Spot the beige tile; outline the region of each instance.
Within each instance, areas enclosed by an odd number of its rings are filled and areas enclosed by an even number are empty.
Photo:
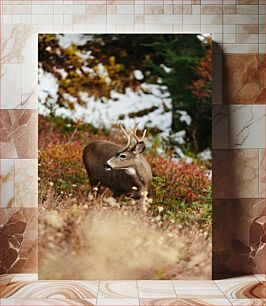
[[[116,11],[119,16],[120,14],[123,15],[133,14],[134,12],[134,5],[117,5],[116,7]]]
[[[73,31],[76,33],[82,33],[87,32],[87,28],[86,24],[74,24],[73,27]],[[61,30],[60,32],[62,32]]]
[[[107,8],[107,15],[110,15],[117,14],[116,5],[108,5]]]
[[[86,24],[87,19],[87,15],[83,14],[77,14],[73,16],[73,20],[74,24]]]
[[[266,274],[254,274],[254,275],[257,279],[258,280],[261,282],[265,282],[266,280]]]
[[[87,5],[87,7],[86,11],[87,15],[101,15],[106,14],[106,6],[100,5],[96,4],[98,5],[93,4],[95,5]]]
[[[223,33],[223,43],[229,43],[231,44],[236,43],[236,38],[237,40],[236,34],[229,34],[225,33],[224,35]]]
[[[174,23],[173,28],[174,33],[183,33],[183,25],[181,24],[175,24]]]
[[[229,123],[230,129],[229,136],[230,148],[234,149],[239,148],[265,148],[265,105],[229,105]]]
[[[23,4],[25,5],[13,5],[12,8],[12,14],[31,14],[32,12],[32,7],[31,5],[27,5]]]
[[[261,54],[265,55],[266,50],[265,43],[261,44],[260,42],[258,50],[259,54]]]
[[[9,109],[20,108],[21,98],[21,90],[22,92],[21,83],[21,71],[22,67],[21,64],[8,64],[6,63],[1,65],[1,108]]]
[[[183,10],[182,8],[183,14],[184,15],[192,14],[192,6],[190,5],[184,5],[183,3]]]
[[[242,34],[255,34],[259,33],[259,29],[258,25],[237,25],[237,33]]]
[[[200,31],[200,26],[197,24],[184,24],[183,27],[183,32],[188,33],[193,33],[198,34]],[[209,33],[209,31],[204,31],[204,33]]]
[[[37,183],[38,173],[38,165],[37,167],[38,162],[37,160],[27,159],[21,159],[15,161],[15,207],[38,207],[38,193],[37,195],[38,189]]]
[[[237,12],[235,13],[240,14],[257,15],[259,11],[258,12],[259,7],[256,5],[237,5]]]
[[[48,5],[44,4],[40,5],[35,5],[33,2],[32,7],[32,13],[33,15],[38,14],[46,15],[46,14],[50,15],[48,14],[53,14],[54,10],[54,9],[53,5]]]
[[[259,5],[259,14],[261,15],[265,15],[265,4],[261,5]]]
[[[256,15],[241,15],[234,14],[230,15],[224,15],[223,18],[223,23],[226,24],[257,24],[258,22],[258,16]]]
[[[223,5],[223,13],[224,15],[228,14],[226,15],[232,14],[236,14],[236,5]]]
[[[107,24],[134,24],[134,16],[133,14],[131,15],[107,15]]]
[[[17,26],[15,25],[9,25],[2,28],[1,47],[1,58],[2,62],[7,63],[31,63],[37,61],[37,33],[38,29],[36,26],[22,25]]]
[[[164,9],[163,5],[154,5],[149,4],[145,5],[145,13],[146,15],[155,14],[163,14],[164,10]]]
[[[218,25],[206,24],[207,25],[201,24],[201,32],[204,33],[213,33],[211,34],[217,33],[221,33],[223,32],[222,27],[222,25]]]
[[[63,24],[64,22],[64,15],[60,15],[56,14],[58,15],[54,15],[54,24],[57,24],[55,25],[59,24]],[[78,16],[80,15],[76,15],[73,17]],[[72,20],[75,21],[75,19]]]
[[[195,24],[200,25],[200,15],[183,15],[183,23],[184,25],[188,24],[192,25]]]
[[[236,27],[236,25],[223,25],[223,33],[226,34],[235,34],[237,30]]]
[[[136,24],[134,25],[135,29],[135,33],[141,33],[145,32],[145,25],[143,24]]]
[[[222,5],[202,5],[201,8],[201,12],[202,14],[211,15],[221,15],[223,13],[223,9]]]
[[[213,4],[217,5],[218,4],[218,5],[222,4],[222,1],[219,0],[219,2],[216,1],[218,0],[201,0],[201,4],[203,5],[207,5],[205,4],[209,5]],[[223,0],[226,1],[228,0]]]
[[[5,24],[12,24],[12,15],[10,14],[6,15],[3,15],[2,18],[2,23]]]
[[[82,5],[76,4],[73,9],[73,13],[76,14],[86,14],[86,5]]]
[[[201,18],[201,23],[204,24],[222,24],[222,15],[202,15]]]
[[[0,207],[14,207],[15,205],[15,164],[14,160],[10,159],[5,159],[7,160],[0,160],[0,197],[1,195],[0,202]]]
[[[185,281],[179,280],[181,281],[172,281],[176,294],[178,298],[199,298],[218,299],[222,299],[225,297],[224,296],[220,289],[216,286],[215,282],[211,281],[205,281],[201,280],[197,281],[191,281],[189,280]]]
[[[237,43],[240,44],[250,44],[248,43],[254,44],[258,44],[259,40],[259,35],[257,34],[250,34],[244,33],[246,34],[237,34]]]
[[[265,40],[266,42],[265,38],[265,34],[259,34],[259,43],[261,44],[265,44]]]
[[[135,14],[144,14],[144,5],[139,4],[135,4],[134,8]]]
[[[226,297],[230,299],[239,299],[252,298],[256,299],[265,298],[265,289],[263,285],[253,276],[243,276],[245,277],[234,278],[225,280],[221,280],[215,281],[217,285]]]
[[[182,16],[180,15],[174,15],[176,14],[170,15],[157,15],[153,14],[155,15],[145,15],[145,23],[148,24],[156,24],[160,25],[160,23],[163,27],[163,25],[172,24],[177,24],[182,23]],[[163,31],[164,30],[160,31],[163,32]]]
[[[100,284],[98,294],[98,298],[101,299],[123,299],[121,298],[127,299],[134,298],[138,298],[137,283],[137,282],[133,280],[134,281],[100,281]]]
[[[38,281],[38,274],[36,273],[17,273],[19,274],[14,274],[14,276],[12,280],[12,282],[27,282]]]
[[[135,24],[144,24],[144,19],[145,21],[144,16],[144,15],[135,15]]]
[[[52,299],[54,298],[44,299],[37,299],[39,298],[33,299],[17,299],[9,298],[2,301],[1,305],[6,305],[13,306],[17,305],[32,306],[38,306],[36,305],[45,306],[55,306],[53,305],[60,306],[73,306],[73,305],[77,306],[81,306],[85,305],[89,306],[92,305],[96,305],[96,299],[85,299],[87,300],[81,299],[73,299],[75,300],[69,299],[62,299],[58,298]]]
[[[192,14],[200,14],[201,12],[201,6],[199,5],[192,5]]]
[[[164,7],[164,14],[173,14],[174,12],[174,6],[171,4],[165,4]]]
[[[125,306],[139,306],[139,300],[137,299],[117,299],[119,298],[113,299],[106,299],[98,298],[97,301],[97,305],[102,306],[100,305],[106,306],[104,305],[109,305],[120,306],[118,305]]]
[[[2,14],[4,15],[11,14],[12,7],[9,3],[9,5],[3,5],[2,8]]]
[[[186,298],[188,299],[168,298],[156,298],[152,299],[140,299],[140,306],[184,306],[188,305],[193,306],[199,305],[210,306],[214,306],[218,305],[223,306],[231,305],[228,300],[224,298],[222,299],[210,299],[206,298],[202,299],[192,299]]]
[[[183,10],[182,5],[180,5],[176,4],[175,6],[174,4],[174,14],[182,14]]]
[[[66,14],[68,15],[63,15],[63,19],[65,25],[66,24],[72,25],[73,23],[73,15],[70,15]]]
[[[43,25],[47,26],[48,25],[52,25],[53,23],[53,14],[46,15],[38,14],[39,15],[36,14],[32,15],[32,24],[37,25]]]
[[[130,33],[134,32],[135,26],[134,24],[117,24],[117,32],[120,33],[118,32],[125,33]]]
[[[176,295],[172,284],[171,281],[165,281],[167,280],[159,281],[151,281],[139,280],[137,281],[139,296],[139,298],[171,298],[176,297]]]
[[[236,3],[239,4],[243,5],[248,4],[258,4],[259,2],[259,0],[236,0]]]
[[[21,80],[22,84],[21,101],[21,108],[32,109],[37,109],[38,107],[38,66],[37,62],[34,64],[22,64],[22,71]]]
[[[15,274],[0,274],[0,295],[2,291],[7,284],[10,283],[13,278]]]
[[[69,281],[65,280],[61,281],[48,281],[38,280],[40,281],[22,282],[18,282],[13,284],[12,288],[7,287],[2,293],[4,298],[8,296],[9,298],[16,299],[73,299],[73,300],[80,299],[92,299],[96,298],[98,289],[99,281]]]
[[[264,306],[266,304],[266,300],[260,299],[245,299],[241,298],[243,299],[229,299],[229,300],[233,306],[239,305],[252,306]]]

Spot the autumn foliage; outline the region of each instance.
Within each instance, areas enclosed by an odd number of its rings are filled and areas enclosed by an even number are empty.
[[[54,196],[62,200],[71,199],[82,206],[87,200],[88,192],[90,188],[86,172],[82,162],[82,155],[85,145],[96,139],[106,139],[117,142],[123,141],[118,130],[118,136],[113,136],[105,134],[101,131],[96,132],[87,127],[84,131],[84,126],[80,125],[78,130],[73,123],[72,129],[69,127],[70,123],[66,123],[67,129],[62,132],[62,122],[50,121],[40,115],[39,126],[39,198],[42,203],[46,200],[49,190],[53,192]],[[157,211],[159,205],[163,208],[163,215],[167,218],[172,218],[177,220],[198,222],[202,223],[207,222],[210,226],[211,214],[211,182],[207,174],[207,170],[205,166],[199,163],[194,162],[189,164],[184,161],[175,162],[171,160],[170,156],[165,155],[164,157],[155,154],[147,150],[146,157],[152,168],[153,176],[153,180],[149,190],[149,196],[152,200],[152,204],[150,208],[151,213]]]

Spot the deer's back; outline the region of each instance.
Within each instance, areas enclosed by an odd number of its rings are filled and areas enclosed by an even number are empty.
[[[86,170],[90,179],[96,182],[100,182],[107,187],[111,188],[114,192],[121,188],[121,181],[127,177],[123,170],[117,170],[111,169],[113,170],[108,171],[104,169],[104,165],[107,161],[109,159],[117,153],[122,147],[114,143],[106,141],[96,141],[85,147],[83,154],[83,159]]]
[[[89,174],[94,176],[95,177],[99,176],[96,174],[100,174],[104,173],[108,175],[109,170],[108,172],[104,168],[104,163],[110,158],[116,154],[119,149],[121,149],[122,148],[118,145],[111,142],[105,141],[96,141],[92,143],[91,143],[85,147],[83,154],[83,159],[86,169],[89,173]]]

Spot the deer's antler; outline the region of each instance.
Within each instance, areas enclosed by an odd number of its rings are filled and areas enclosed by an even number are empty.
[[[127,150],[129,148],[131,141],[131,131],[128,133],[127,133],[123,124],[119,123],[119,126],[123,133],[126,137],[127,138],[127,142],[126,146],[121,150],[123,151]]]
[[[143,140],[145,137],[147,131],[146,129],[144,130],[142,135],[141,138],[138,137],[136,133],[137,133],[137,127],[139,124],[139,123],[138,121],[130,131],[130,134],[134,137],[137,142],[138,143],[142,141],[143,141]]]

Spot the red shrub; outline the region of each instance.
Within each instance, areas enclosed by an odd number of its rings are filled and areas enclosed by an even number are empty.
[[[186,203],[190,204],[194,202],[202,203],[201,197],[206,189],[212,184],[206,173],[206,169],[199,165],[193,163],[189,164],[181,161],[177,164],[170,160],[167,160],[160,157],[147,157],[148,160],[152,167],[153,173],[155,177],[155,182],[157,176],[157,181],[154,187],[161,188],[161,193],[165,194],[164,195],[164,200],[176,198],[176,199]],[[153,190],[154,192],[157,190]]]

